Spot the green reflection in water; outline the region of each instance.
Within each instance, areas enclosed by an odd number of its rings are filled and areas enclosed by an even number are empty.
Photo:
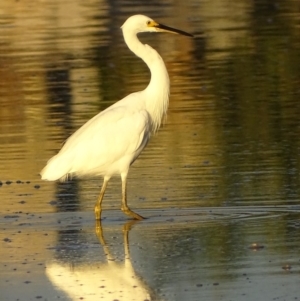
[[[143,89],[150,78],[147,68],[129,52],[122,39],[119,28],[133,7],[171,25],[183,22],[179,27],[195,33],[196,39],[182,44],[176,37],[142,37],[145,41],[158,50],[166,62],[172,83],[170,109],[166,125],[151,142],[131,171],[129,186],[130,203],[150,217],[145,224],[138,225],[130,232],[134,267],[151,287],[155,288],[167,300],[241,300],[270,300],[274,298],[297,297],[299,284],[299,217],[297,205],[299,200],[300,62],[299,1],[259,1],[220,2],[208,1],[198,2],[196,8],[189,2],[182,4],[178,2],[156,8],[124,4],[91,2],[87,5],[68,1],[43,3],[34,10],[24,2],[3,2],[0,18],[1,31],[0,56],[0,164],[2,228],[1,241],[2,274],[1,291],[10,296],[12,288],[19,288],[28,269],[19,259],[33,258],[43,262],[56,254],[50,247],[65,243],[72,250],[65,255],[73,262],[92,264],[100,250],[95,244],[92,223],[93,215],[88,215],[99,192],[99,180],[80,180],[64,185],[40,182],[37,173],[72,131],[108,105],[134,91]],[[114,182],[109,188],[105,202],[108,224],[120,218],[118,214],[120,194],[119,182]],[[36,261],[32,260],[29,278],[40,279],[40,287],[54,293],[54,288],[40,276],[45,274],[42,268],[36,273]],[[194,215],[201,209],[213,211],[214,222],[202,223],[202,214]],[[265,246],[262,250],[254,251],[248,248],[255,241]],[[111,229],[110,238],[122,236],[120,230]],[[283,264],[292,264],[291,272],[282,271]],[[84,214],[79,223],[74,224],[73,216]],[[15,289],[13,301],[25,294]],[[240,219],[229,212],[242,209]],[[31,181],[27,184],[17,184],[16,180]],[[182,218],[178,213],[174,208],[182,208]],[[12,270],[17,267],[22,272],[17,275]],[[257,210],[263,211],[262,216],[256,216]],[[6,180],[13,180],[11,185],[5,184]],[[40,189],[35,189],[34,184],[41,184]],[[197,35],[205,30],[205,36]]]
[[[300,147],[298,138],[300,133],[299,120],[300,107],[299,102],[300,54],[299,32],[295,31],[294,18],[289,18],[278,9],[268,10],[261,3],[253,8],[251,25],[246,38],[236,41],[238,47],[228,50],[218,65],[211,69],[212,92],[215,96],[220,115],[219,129],[224,167],[221,186],[225,197],[230,204],[240,204],[287,203],[299,200],[299,151]]]

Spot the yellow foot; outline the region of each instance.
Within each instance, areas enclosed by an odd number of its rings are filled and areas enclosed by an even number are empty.
[[[145,218],[131,210],[129,207],[125,207],[124,209],[122,206],[121,210],[127,215],[137,220],[141,220],[145,219]]]
[[[139,222],[139,220],[135,219],[134,220],[130,220],[126,222],[123,226],[123,231],[128,232],[130,231],[133,225]]]

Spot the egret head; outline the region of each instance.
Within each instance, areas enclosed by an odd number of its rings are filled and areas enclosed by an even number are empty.
[[[167,26],[159,23],[148,17],[143,15],[136,15],[129,17],[121,27],[123,31],[127,31],[136,34],[140,32],[168,32],[192,37],[192,35],[186,32],[173,28]]]

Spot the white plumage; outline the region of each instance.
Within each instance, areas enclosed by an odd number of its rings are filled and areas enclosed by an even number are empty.
[[[58,180],[65,180],[70,176],[79,176],[98,175],[104,177],[103,185],[95,207],[96,220],[101,218],[101,204],[108,181],[114,174],[120,174],[122,179],[122,211],[136,219],[144,219],[128,208],[126,196],[126,180],[129,168],[147,144],[152,133],[158,130],[163,117],[167,111],[169,100],[169,77],[164,63],[158,52],[148,45],[142,44],[137,37],[138,32],[156,32],[161,31],[172,32],[192,36],[188,33],[162,25],[143,15],[136,15],[127,19],[122,28],[125,41],[129,48],[133,52],[145,62],[151,71],[151,80],[145,90],[133,93],[104,110],[87,122],[68,139],[58,154],[51,158],[41,172],[42,179],[51,181]]]

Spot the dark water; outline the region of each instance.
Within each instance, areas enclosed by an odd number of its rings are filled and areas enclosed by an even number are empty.
[[[3,1],[0,5],[0,181],[1,208],[0,213],[0,299],[7,300],[96,300],[196,300],[299,300],[300,159],[300,7],[298,1],[189,1],[172,3],[152,2],[108,2],[89,0],[84,2],[64,1]],[[120,179],[110,181],[105,198],[102,227],[95,228],[93,206],[100,189],[101,179],[75,179],[66,183],[42,182],[38,174],[48,159],[56,153],[65,139],[87,120],[111,104],[132,92],[144,89],[149,80],[149,72],[143,62],[132,54],[124,43],[120,27],[129,15],[143,13],[165,24],[193,33],[194,38],[163,34],[142,34],[141,40],[157,49],[165,61],[171,80],[171,95],[167,121],[131,168],[128,183],[129,205],[148,219],[131,225],[119,209],[121,194]]]

